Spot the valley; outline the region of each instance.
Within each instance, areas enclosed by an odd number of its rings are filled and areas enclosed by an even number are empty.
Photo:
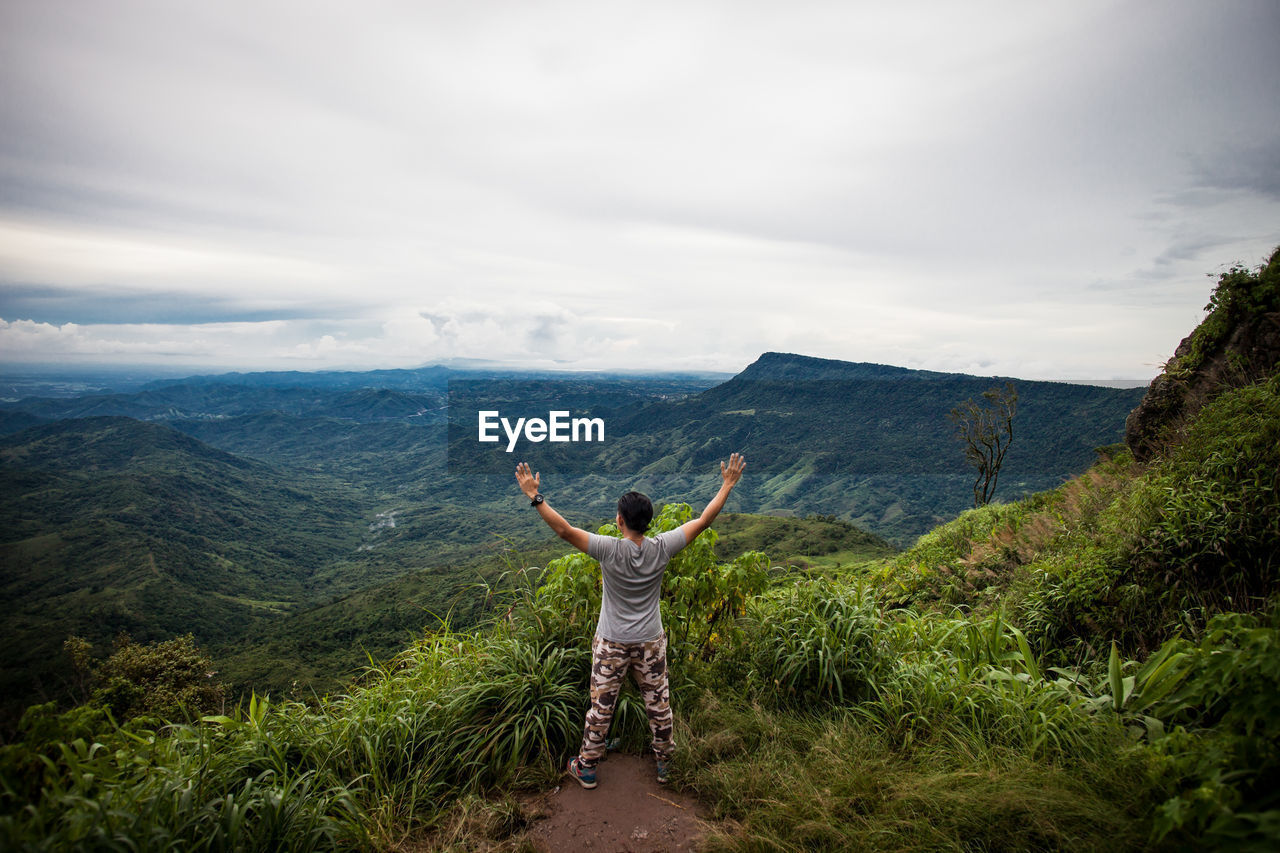
[[[756,546],[797,568],[841,567],[909,545],[922,532],[966,508],[969,476],[946,414],[959,401],[981,393],[997,380],[769,353],[729,380],[699,375],[499,375],[434,368],[354,374],[247,374],[164,380],[129,391],[23,399],[0,404],[0,456],[4,629],[11,638],[1,683],[10,716],[32,701],[63,696],[70,677],[61,645],[69,635],[85,637],[101,655],[122,631],[141,643],[189,632],[212,650],[233,693],[332,689],[443,619],[457,629],[482,618],[486,593],[513,568],[543,564],[558,552],[516,497],[503,447],[476,443],[473,409],[495,405],[514,412],[562,407],[607,421],[608,440],[574,445],[523,444],[524,457],[544,472],[546,493],[574,523],[592,528],[610,518],[619,487],[638,488],[661,503],[707,500],[717,460],[734,448],[748,455],[751,470],[731,509],[797,525],[794,547],[759,534]],[[1019,433],[999,494],[1006,499],[1056,485],[1093,462],[1093,447],[1114,443],[1141,390],[1020,381]],[[866,540],[845,547],[851,529]]]

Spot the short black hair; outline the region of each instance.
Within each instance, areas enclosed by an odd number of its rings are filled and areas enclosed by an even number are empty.
[[[646,532],[650,525],[653,515],[653,506],[649,498],[644,494],[634,491],[630,491],[621,496],[617,504],[617,511],[621,516],[626,527],[630,530],[642,534]]]

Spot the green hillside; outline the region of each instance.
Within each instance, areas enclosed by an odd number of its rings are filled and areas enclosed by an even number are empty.
[[[123,418],[95,418],[54,422],[0,440],[0,575],[3,579],[5,649],[2,691],[9,701],[28,700],[31,688],[58,696],[66,667],[61,642],[73,632],[105,646],[120,631],[148,641],[191,631],[206,643],[223,641],[253,630],[261,622],[314,598],[312,579],[326,563],[359,548],[369,509],[356,492],[330,480],[290,472],[219,451],[171,429]]]
[[[830,516],[782,517],[751,514],[723,513],[717,520],[716,530],[719,535],[718,552],[722,558],[732,559],[751,551],[768,553],[773,564],[795,570],[837,570],[871,562],[892,554],[897,550],[880,538],[844,521]]]
[[[479,613],[478,579],[498,575],[498,537],[515,515],[459,508],[441,499],[403,503],[394,494],[366,487],[388,463],[388,442],[411,458],[425,429],[400,423],[360,424],[332,419],[311,421],[326,435],[299,438],[305,457],[284,468],[220,450],[166,426],[116,416],[55,421],[0,439],[0,595],[6,606],[0,620],[9,641],[0,655],[1,710],[10,727],[18,710],[38,698],[66,698],[72,672],[61,643],[71,634],[87,638],[101,654],[121,631],[144,643],[191,631],[200,643],[226,653],[222,677],[235,689],[331,688],[368,660],[366,652],[388,656],[440,614],[453,610],[456,624],[469,625]],[[280,443],[299,422],[280,414],[228,419],[248,441],[266,434],[276,460],[290,460]],[[350,435],[352,451],[347,464],[331,468],[312,455],[319,446],[336,447],[335,434]],[[317,628],[313,613],[318,606],[336,617]],[[384,591],[384,584],[406,575],[405,586]],[[369,468],[361,470],[349,460],[369,459]],[[387,621],[388,599],[398,616]]]
[[[968,506],[968,472],[947,415],[962,400],[979,397],[996,379],[915,372],[769,353],[737,377],[694,398],[643,411],[621,429],[648,435],[666,421],[684,424],[670,441],[659,435],[659,446],[673,448],[669,462],[654,460],[654,464],[695,470],[736,448],[751,460],[754,477],[743,497],[748,507],[767,512],[782,510],[836,514],[902,545]],[[1140,389],[1124,390],[1018,380],[1019,405],[1015,438],[1002,473],[1000,495],[1006,498],[1055,486],[1090,465],[1095,447],[1116,442],[1122,437],[1124,417],[1143,396]]]

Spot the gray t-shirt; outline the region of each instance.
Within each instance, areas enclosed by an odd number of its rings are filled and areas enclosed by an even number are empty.
[[[638,643],[657,639],[663,635],[659,604],[663,574],[670,559],[687,545],[682,529],[678,528],[647,538],[639,546],[629,540],[589,533],[587,554],[600,562],[603,580],[603,595],[596,636],[619,643]]]

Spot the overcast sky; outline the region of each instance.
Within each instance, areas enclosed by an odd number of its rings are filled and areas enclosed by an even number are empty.
[[[1140,2],[750,2],[228,2],[3,0],[0,28],[0,361],[278,369],[412,367],[460,356],[542,367],[739,370],[766,350],[1021,378],[1150,378],[1200,318],[1217,275],[1236,262],[1256,267],[1280,240],[1280,2]]]

